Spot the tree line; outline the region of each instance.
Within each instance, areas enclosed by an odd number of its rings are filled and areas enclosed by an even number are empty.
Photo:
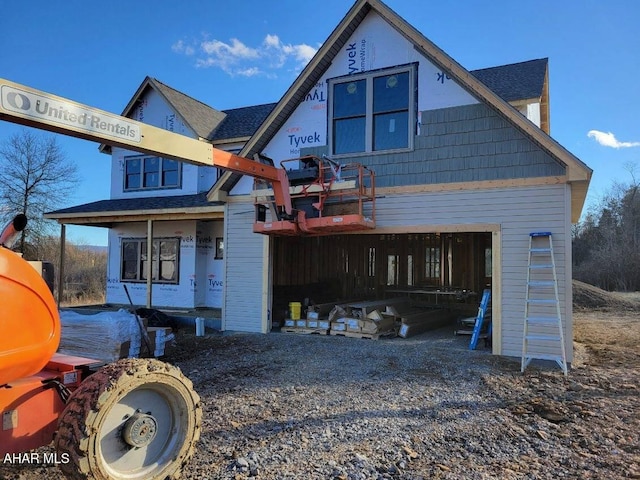
[[[597,204],[590,208],[582,221],[573,227],[573,278],[609,291],[640,291],[640,186],[632,166],[627,167],[632,181],[625,183],[614,183],[610,189]]]
[[[0,144],[0,220],[5,224],[19,213],[26,214],[28,221],[27,226],[21,233],[13,249],[19,253],[27,260],[47,261],[53,264],[55,273],[59,271],[61,250],[55,222],[44,219],[44,214],[64,206],[72,197],[79,180],[76,164],[68,159],[53,135],[44,135],[25,128]],[[104,301],[106,286],[107,253],[69,242],[65,242],[64,289],[66,302],[95,301]],[[57,296],[58,284],[54,287]]]

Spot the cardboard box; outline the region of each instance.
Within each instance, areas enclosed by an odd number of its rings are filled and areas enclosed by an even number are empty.
[[[169,327],[148,327],[147,331],[153,352],[149,353],[144,340],[142,340],[141,345],[137,346],[140,357],[156,357],[156,358],[164,356],[166,343],[173,339],[172,329]],[[120,358],[128,358],[131,353],[131,341],[126,341],[121,344],[120,349]]]
[[[372,333],[370,334],[386,333],[394,330],[395,326],[395,317],[384,313],[379,314],[379,319],[366,319],[362,321],[361,327],[363,333]]]
[[[336,331],[346,331],[346,324],[341,322],[331,322],[331,330]]]
[[[354,332],[361,332],[362,328],[362,321],[358,319],[352,318],[346,318],[345,321],[347,331]]]

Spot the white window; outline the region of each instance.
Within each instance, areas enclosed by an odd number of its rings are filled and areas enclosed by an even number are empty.
[[[152,283],[167,283],[178,284],[179,258],[179,246],[180,242],[178,238],[164,238],[162,239],[154,239],[152,243],[151,255],[152,261]],[[123,239],[122,244],[121,267],[121,281],[126,282],[146,282],[147,278],[147,271],[148,251],[146,239]]]
[[[147,189],[176,188],[180,187],[180,164],[178,161],[159,157],[143,156],[125,157],[124,191]]]
[[[416,115],[416,69],[414,65],[410,65],[360,74],[328,80],[330,96],[329,105],[329,142],[331,155],[340,155],[409,149],[413,147],[413,137],[415,133]]]

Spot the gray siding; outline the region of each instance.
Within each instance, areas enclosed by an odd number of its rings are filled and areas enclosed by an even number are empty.
[[[362,163],[376,171],[376,187],[465,182],[511,179],[565,175],[565,168],[485,104],[477,104],[422,112],[420,135],[415,137],[414,151],[341,158],[340,162],[347,163],[351,160]],[[314,154],[320,156],[329,150],[325,147],[304,148],[301,154]]]
[[[268,241],[268,237],[253,233],[252,228],[254,216],[253,203],[236,203],[230,202],[227,206],[225,226],[225,264],[224,281],[223,326],[224,330],[244,332],[263,332],[263,309],[262,305],[264,288],[263,281],[263,267],[266,260],[264,254],[264,242]]]
[[[499,224],[501,233],[501,276],[502,310],[501,351],[504,356],[521,356],[529,241],[529,233],[535,231],[552,231],[558,277],[560,301],[565,335],[565,343],[570,362],[572,349],[571,330],[571,288],[570,255],[571,241],[567,228],[567,197],[571,193],[566,185],[544,186],[394,195],[378,199],[376,205],[377,227],[402,227],[405,232],[412,232],[412,227],[484,224]]]

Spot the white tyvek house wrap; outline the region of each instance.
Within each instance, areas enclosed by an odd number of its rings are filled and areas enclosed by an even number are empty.
[[[371,12],[360,25],[334,60],[320,82],[316,84],[264,150],[264,154],[278,162],[284,159],[300,157],[300,148],[315,146],[327,145],[327,79],[373,70],[418,62],[418,111],[437,109],[478,103],[477,100],[419,53],[412,44],[378,15]],[[253,184],[253,178],[244,176],[232,190],[231,194],[245,194],[251,191]]]
[[[193,194],[208,190],[215,181],[216,177],[216,169],[212,167],[201,167],[181,162],[181,188],[160,189],[152,190],[147,189],[124,192],[124,158],[131,156],[142,156],[137,152],[129,151],[125,149],[114,147],[112,151],[111,188],[110,194],[112,199],[121,198],[137,198],[161,195],[166,196]],[[192,138],[198,138],[179,118],[165,102],[159,94],[153,90],[149,90],[143,100],[135,110],[133,119]]]
[[[222,284],[223,259],[215,259],[215,239],[222,237],[223,231],[222,222],[197,223],[196,221],[185,221],[181,222],[154,222],[154,238],[180,238],[178,284],[152,284],[152,306],[168,306],[182,308],[205,307],[222,308]],[[125,224],[109,231],[109,245],[106,298],[107,303],[128,304],[128,300],[120,279],[121,257],[121,239],[134,238],[146,238],[146,223]],[[134,283],[126,282],[133,304],[146,305],[146,282]]]

